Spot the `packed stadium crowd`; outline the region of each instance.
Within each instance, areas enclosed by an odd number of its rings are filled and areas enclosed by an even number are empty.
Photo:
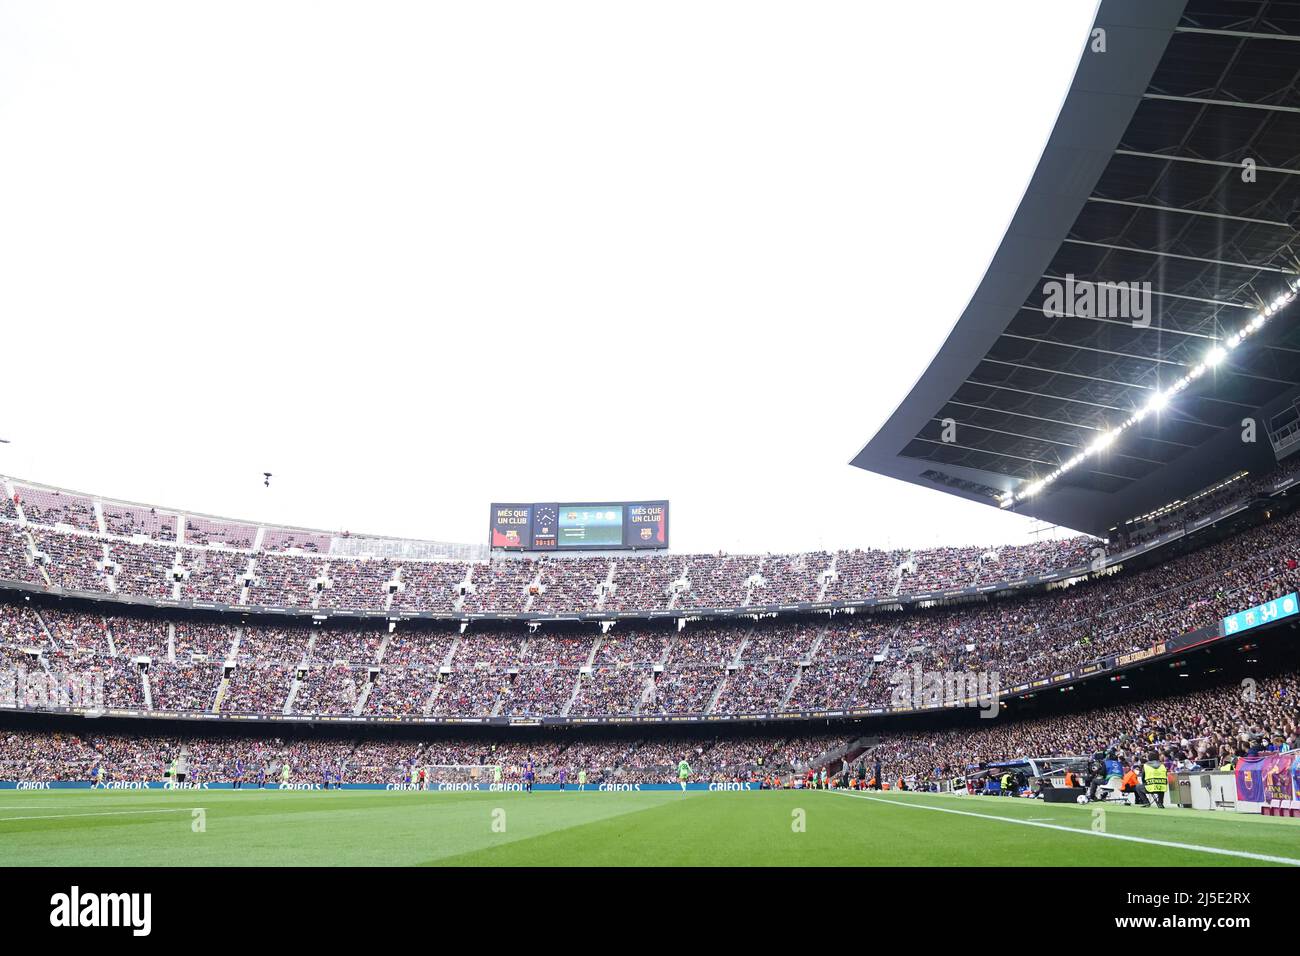
[[[924,549],[862,549],[789,555],[657,555],[622,557],[509,557],[485,562],[393,560],[331,555],[329,535],[275,528],[259,529],[250,524],[181,516],[15,483],[0,519],[0,579],[62,590],[249,606],[326,610],[536,613],[693,609],[839,601],[952,591],[1078,568],[1094,560],[1101,542],[1081,537],[1002,547],[940,547]],[[1125,526],[1110,547],[1131,546],[1236,501],[1249,500],[1300,467],[1294,466],[1230,481],[1165,513]]]
[[[994,596],[936,606],[852,614],[785,616],[676,622],[622,620],[603,630],[596,624],[547,625],[534,631],[515,624],[476,622],[469,626],[423,621],[227,623],[214,614],[199,619],[180,611],[106,614],[16,599],[0,602],[0,645],[34,652],[53,673],[95,674],[113,706],[243,713],[432,717],[754,714],[782,710],[815,711],[847,707],[896,708],[899,680],[914,671],[994,674],[1002,690],[1112,655],[1146,650],[1164,639],[1218,624],[1221,618],[1300,588],[1300,513],[1292,513],[1140,571],[1102,572],[1034,594]]]
[[[828,750],[845,746],[843,734],[803,737],[600,739],[562,743],[555,741],[505,742],[476,737],[426,740],[336,739],[284,736],[250,737],[52,733],[0,728],[0,781],[92,781],[117,782],[167,782],[169,770],[184,772],[184,783],[311,784],[360,783],[395,784],[491,782],[500,766],[502,783],[520,783],[527,763],[532,762],[537,783],[577,782],[581,771],[591,784],[675,782],[680,760],[689,762],[692,781],[729,782],[759,780],[779,773],[788,777]]]
[[[1275,677],[1246,681],[1181,695],[1155,697],[1068,714],[1019,721],[981,720],[978,726],[902,735],[888,735],[857,758],[873,766],[879,760],[885,780],[904,778],[920,785],[942,781],[994,762],[1036,757],[1090,756],[1097,753],[1112,753],[1123,762],[1140,762],[1152,753],[1183,769],[1231,768],[1239,757],[1268,750],[1288,752],[1300,745],[1300,672],[1293,671]]]
[[[870,599],[1008,581],[1083,566],[1097,542],[1079,537],[1014,546],[840,551],[787,555],[641,555],[625,557],[498,557],[490,561],[402,560],[330,553],[329,535],[169,514],[16,483],[0,519],[0,579],[62,590],[255,607],[364,611],[538,613],[696,609]]]
[[[1081,536],[1022,545],[848,550],[766,555],[654,555],[619,557],[499,557],[490,561],[402,560],[331,554],[329,535],[172,514],[14,483],[0,514],[0,579],[62,590],[255,607],[364,611],[562,614],[575,612],[665,610],[844,601],[928,594],[989,585],[1079,568],[1093,561],[1104,543]],[[1262,474],[1238,477],[1163,512],[1122,526],[1109,546],[1112,551],[1146,541],[1235,502],[1244,503],[1300,469],[1299,463]]]
[[[1129,548],[1164,534],[1184,529],[1191,524],[1219,510],[1242,504],[1285,483],[1300,476],[1300,459],[1280,462],[1276,468],[1256,474],[1238,473],[1186,500],[1179,500],[1151,515],[1138,516],[1116,529],[1116,543]]]
[[[425,740],[323,739],[288,735],[255,737],[54,733],[0,728],[0,781],[164,781],[179,758],[188,782],[419,784],[493,782],[500,767],[500,783],[520,783],[527,762],[534,764],[537,782],[577,781],[581,771],[591,783],[659,783],[675,781],[680,760],[688,763],[692,781],[761,783],[772,787],[803,784],[808,773],[823,769],[874,774],[877,764],[884,781],[903,779],[910,788],[927,788],[1001,761],[1051,757],[1085,757],[1104,753],[1123,762],[1141,762],[1153,754],[1174,769],[1231,769],[1238,758],[1266,751],[1291,752],[1300,742],[1300,672],[1294,672],[1177,695],[1158,696],[1081,711],[1019,720],[980,721],[974,726],[862,738],[846,732],[799,736],[594,738],[564,742],[556,739],[506,742],[477,736]]]

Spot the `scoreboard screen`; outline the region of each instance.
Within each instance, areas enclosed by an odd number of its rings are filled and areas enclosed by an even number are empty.
[[[668,547],[668,501],[663,501],[631,502],[530,503],[526,504],[492,503],[490,519],[490,546],[494,549],[545,551],[637,549],[664,549]]]
[[[560,509],[558,525],[559,531],[558,548],[595,547],[607,547],[621,548],[623,544],[623,507],[612,505],[592,506],[565,506]]]

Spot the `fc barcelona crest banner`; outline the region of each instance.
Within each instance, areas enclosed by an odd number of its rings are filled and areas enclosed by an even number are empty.
[[[1294,800],[1300,786],[1300,762],[1295,761],[1293,753],[1279,754],[1266,754],[1255,757],[1242,758],[1238,763],[1235,772],[1238,802],[1261,803],[1274,803]]]

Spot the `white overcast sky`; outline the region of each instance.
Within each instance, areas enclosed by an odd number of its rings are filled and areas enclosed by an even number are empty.
[[[846,546],[1028,541],[1030,521],[867,473],[847,465],[914,383],[967,303],[1016,208],[1056,117],[1095,13],[1096,0],[952,0],[927,5],[747,0],[388,2],[0,0],[0,438],[0,473],[192,510],[333,529],[484,543],[489,501],[671,499],[674,550],[786,550]]]

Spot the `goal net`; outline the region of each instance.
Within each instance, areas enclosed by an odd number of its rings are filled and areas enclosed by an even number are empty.
[[[427,764],[413,767],[413,783],[420,783],[420,771],[424,771],[423,782],[430,788],[448,785],[491,785],[496,777],[495,772],[501,765],[485,764]]]

